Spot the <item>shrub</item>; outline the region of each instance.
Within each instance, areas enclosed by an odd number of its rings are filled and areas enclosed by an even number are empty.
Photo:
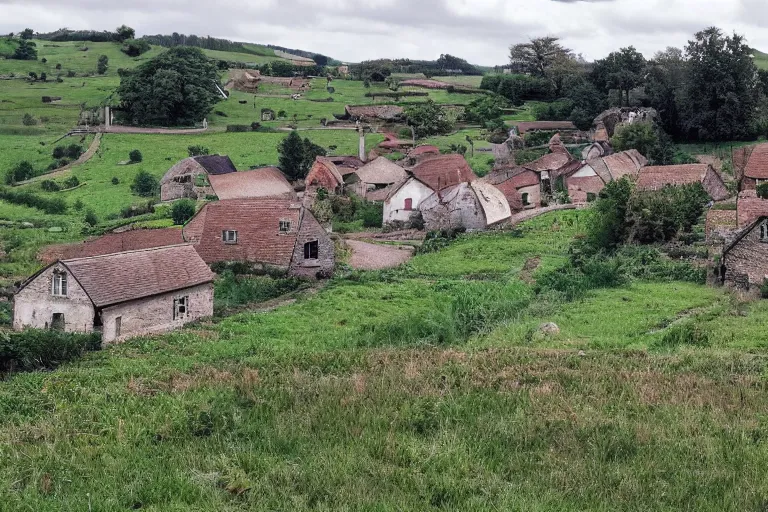
[[[171,211],[171,216],[175,225],[183,225],[196,214],[196,206],[195,202],[189,199],[183,199],[173,203]]]
[[[129,152],[129,159],[131,163],[139,163],[143,161],[143,156],[141,152],[137,149],[135,149]]]
[[[84,222],[92,227],[97,225],[99,221],[93,209],[88,209],[84,218]]]
[[[238,133],[247,132],[251,131],[251,127],[248,125],[227,125],[226,130],[228,132],[233,132]]]
[[[150,44],[146,41],[142,39],[126,39],[121,47],[121,51],[127,55],[133,57],[137,57],[145,53],[151,49]]]
[[[149,200],[146,204],[140,205],[128,206],[123,208],[120,213],[120,217],[126,219],[156,212],[155,211],[154,202]]]
[[[66,213],[67,206],[63,199],[59,198],[49,199],[44,198],[27,191],[19,192],[15,192],[4,189],[0,191],[0,199],[12,203],[39,209],[50,215],[62,214]]]
[[[37,174],[31,164],[27,161],[21,161],[12,168],[6,173],[5,180],[6,184],[12,185],[18,182],[24,181],[33,177]]]
[[[189,157],[209,155],[210,153],[208,148],[200,145],[192,145],[187,148]]]
[[[111,179],[111,183],[114,185],[118,185],[120,182],[120,181],[118,177],[114,177]]]
[[[61,190],[61,186],[56,183],[55,181],[51,180],[45,180],[41,182],[40,186],[43,191],[48,192],[56,192]]]
[[[25,113],[22,119],[22,124],[25,126],[32,126],[37,125],[38,121],[30,114],[29,113]]]
[[[68,78],[72,78],[76,77],[76,72],[72,70],[68,70],[66,74],[66,75]]]
[[[47,74],[44,72],[43,71],[40,75],[40,80],[44,82],[48,81],[47,80]]]
[[[52,330],[27,330],[20,332],[0,332],[0,373],[46,369],[54,369],[65,362],[72,360],[81,356],[86,352],[99,350],[101,346],[100,335],[96,333],[90,334],[78,334]]]
[[[378,228],[382,227],[383,219],[383,204],[379,203],[371,203],[363,207],[362,219],[364,228]]]
[[[136,176],[131,187],[132,192],[143,197],[150,197],[157,194],[159,187],[159,183],[156,177],[144,170],[141,170]]]
[[[79,198],[74,202],[73,207],[74,207],[76,211],[82,211],[84,207],[84,205],[83,201]]]
[[[80,185],[79,179],[75,176],[73,175],[68,178],[63,182],[64,188],[68,189],[73,188],[74,188]]]
[[[108,68],[109,59],[106,55],[102,55],[98,58],[97,67],[97,73],[101,75],[105,74]]]
[[[236,276],[231,270],[223,271],[222,277],[215,283],[214,306],[216,314],[220,315],[227,310],[251,303],[263,302],[297,290],[307,286],[307,281],[300,278],[292,277],[246,276]]]

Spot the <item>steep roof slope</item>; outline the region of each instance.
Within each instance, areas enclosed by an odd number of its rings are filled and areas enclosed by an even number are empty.
[[[448,155],[438,155],[424,159],[411,170],[412,175],[425,184],[433,190],[438,191],[463,183],[468,183],[474,181],[477,177],[472,170],[463,156],[456,154],[450,154]]]
[[[355,171],[361,182],[366,183],[380,185],[385,185],[397,183],[406,178],[407,174],[405,170],[401,167],[388,159],[384,157],[380,157]]]
[[[209,175],[218,175],[237,172],[236,168],[231,160],[228,156],[212,155],[205,155],[203,156],[192,157],[196,162],[202,166]]]
[[[477,180],[469,184],[475,193],[485,215],[487,225],[491,226],[507,219],[511,216],[511,212],[510,205],[503,192],[489,183]]]
[[[261,169],[210,176],[209,180],[216,195],[220,200],[268,197],[282,197],[293,200],[296,196],[293,188],[279,169],[271,167]]]
[[[131,230],[119,233],[111,233],[80,243],[48,246],[42,251],[39,259],[47,264],[57,260],[91,257],[103,255],[175,245],[183,243],[182,230],[178,228],[166,228],[164,229],[143,229]]]

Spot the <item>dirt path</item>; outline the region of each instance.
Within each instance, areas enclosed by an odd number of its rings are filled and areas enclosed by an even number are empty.
[[[350,266],[355,269],[362,270],[377,270],[397,267],[406,262],[413,256],[413,248],[408,246],[398,247],[374,244],[355,240],[347,240],[346,242],[352,251],[352,255],[349,261]]]
[[[102,135],[101,133],[97,133],[94,138],[87,151],[81,155],[78,159],[71,163],[52,172],[41,175],[22,182],[17,183],[17,186],[32,183],[43,180],[57,177],[77,166],[84,164],[88,161],[95,155],[99,148]]]
[[[105,133],[136,134],[157,134],[180,135],[189,134],[204,133],[208,130],[204,128],[184,129],[149,128],[145,128],[122,126],[116,126],[114,125],[108,128],[102,128]]]

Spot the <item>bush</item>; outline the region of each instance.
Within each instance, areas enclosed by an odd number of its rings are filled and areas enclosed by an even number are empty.
[[[43,180],[40,185],[41,189],[46,192],[56,192],[61,190],[61,186],[52,180]]]
[[[99,221],[93,209],[88,209],[84,218],[84,222],[92,227],[97,225]]]
[[[145,204],[141,205],[128,206],[123,208],[120,213],[120,217],[126,219],[156,212],[155,211],[154,202],[150,201]]]
[[[53,215],[66,213],[67,206],[63,199],[59,198],[49,199],[43,198],[27,191],[20,192],[16,192],[0,189],[0,199],[4,200],[11,203],[30,207],[42,210],[46,213]]]
[[[199,145],[192,145],[187,148],[189,157],[202,156],[210,154],[210,150],[206,147]]]
[[[38,121],[30,114],[29,113],[25,113],[22,119],[22,124],[25,126],[32,126],[37,125]]]
[[[10,373],[20,371],[28,371],[46,369],[53,369],[66,362],[77,358],[89,351],[95,351],[101,349],[101,338],[99,334],[80,334],[51,330],[30,330],[19,332],[0,332],[0,373]]]
[[[171,211],[171,216],[175,225],[183,225],[196,214],[196,203],[189,199],[183,199],[173,203]]]
[[[114,177],[111,179],[111,183],[114,185],[118,185],[120,182],[120,181],[118,177]]]
[[[77,177],[73,175],[68,178],[63,182],[64,188],[68,189],[73,188],[74,188],[80,185],[80,181]]]
[[[144,170],[141,170],[136,176],[131,187],[132,192],[142,197],[151,197],[157,194],[159,187],[159,183],[156,177]]]
[[[129,39],[125,40],[120,50],[127,55],[133,57],[137,57],[150,50],[151,48],[150,44],[146,41],[142,39]]]
[[[248,304],[262,302],[278,297],[307,286],[307,281],[301,278],[291,277],[247,276],[236,276],[231,270],[223,271],[222,277],[215,283],[214,306],[216,314],[220,315],[228,310]]]
[[[68,70],[66,74],[66,75],[68,78],[72,78],[76,77],[76,72],[72,70]]]
[[[248,125],[227,125],[226,130],[227,132],[231,132],[238,133],[247,132],[251,131],[251,127]]]
[[[141,152],[137,149],[135,149],[129,152],[129,159],[131,163],[139,163],[143,161],[143,156]]]
[[[72,160],[76,160],[82,155],[83,151],[82,146],[76,144],[72,144],[68,146],[59,146],[55,147],[52,153],[52,158],[57,159],[68,158]]]
[[[36,172],[32,166],[28,161],[21,161],[12,168],[6,173],[5,180],[6,184],[13,185],[19,182],[24,181],[36,176]]]
[[[381,228],[383,223],[383,203],[368,203],[362,210],[363,227],[368,228]]]

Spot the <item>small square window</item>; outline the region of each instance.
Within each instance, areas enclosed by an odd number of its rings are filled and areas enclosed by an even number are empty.
[[[311,241],[313,242],[308,242],[304,244],[304,260],[310,260],[310,259],[314,260],[318,259],[319,249],[319,245],[318,241]]]
[[[52,285],[52,295],[58,297],[67,297],[67,274],[64,272],[58,271],[53,272]]]
[[[189,298],[190,297],[186,296],[178,298],[174,299],[174,303],[173,318],[175,320],[189,316]]]
[[[229,244],[237,244],[238,240],[238,232],[234,230],[226,230],[222,232],[222,239],[224,243]]]
[[[291,228],[291,221],[287,220],[280,220],[279,223],[279,231],[282,233],[286,233],[290,232]]]

